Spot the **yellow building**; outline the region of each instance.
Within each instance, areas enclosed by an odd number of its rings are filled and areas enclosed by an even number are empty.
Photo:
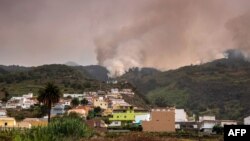
[[[103,97],[99,97],[99,98],[92,99],[94,100],[93,103],[94,107],[100,107],[102,109],[107,109],[108,107],[108,103]]]
[[[16,126],[16,122],[14,118],[8,117],[1,117],[0,120],[0,127],[15,127]]]

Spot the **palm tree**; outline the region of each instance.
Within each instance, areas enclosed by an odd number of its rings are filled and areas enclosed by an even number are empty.
[[[39,90],[39,94],[38,98],[37,98],[39,102],[45,104],[48,108],[48,123],[50,122],[50,118],[52,105],[59,102],[61,94],[59,87],[57,86],[53,83],[47,83],[46,87],[44,88]]]

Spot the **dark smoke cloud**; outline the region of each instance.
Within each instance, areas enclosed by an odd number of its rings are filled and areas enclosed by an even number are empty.
[[[247,60],[247,59],[246,55],[245,57],[241,50],[234,49],[230,49],[226,51],[225,52],[225,57],[229,59],[238,60]]]

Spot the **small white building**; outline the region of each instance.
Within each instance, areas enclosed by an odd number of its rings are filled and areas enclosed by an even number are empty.
[[[120,94],[129,95],[134,95],[135,93],[131,90],[133,89],[122,89],[120,92]]]
[[[184,109],[175,109],[175,122],[187,122],[188,121],[188,117],[187,114]]]
[[[33,93],[27,93],[29,94],[23,95],[23,98],[33,98]]]
[[[13,101],[16,100],[22,100],[24,98],[22,97],[13,97],[9,100]]]
[[[233,120],[220,120],[220,124],[223,128],[224,126],[225,125],[237,125],[237,121]]]
[[[80,98],[84,96],[84,94],[63,94],[64,99],[65,98],[69,97],[74,98]]]
[[[117,88],[112,88],[111,91],[112,94],[119,94],[119,89]]]
[[[215,116],[200,116],[199,118],[200,126],[200,130],[202,130],[204,132],[208,133],[212,133],[212,130],[214,126],[218,124],[218,121],[216,121]]]
[[[149,121],[150,119],[150,113],[144,113],[146,114],[141,114],[137,115],[136,113],[135,118],[134,124],[135,123],[139,123],[140,125],[142,121]]]
[[[56,104],[53,108],[52,106],[51,112],[51,116],[61,115],[65,113],[64,106],[65,105],[60,104]]]
[[[120,127],[122,125],[121,122],[122,121],[113,121],[107,126],[112,127]]]
[[[0,117],[6,117],[7,115],[7,114],[6,110],[0,110]]]
[[[250,125],[250,116],[249,116],[245,118],[244,119],[244,125]]]
[[[199,122],[201,122],[205,120],[215,121],[216,120],[215,116],[199,116]]]

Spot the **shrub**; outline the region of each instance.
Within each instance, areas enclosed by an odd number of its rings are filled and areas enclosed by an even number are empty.
[[[6,131],[1,131],[0,135],[0,139],[3,138],[3,139],[11,137],[13,141],[58,141],[70,139],[76,141],[74,140],[79,140],[82,138],[87,138],[91,136],[93,132],[90,130],[80,118],[64,117],[60,118],[58,118],[52,119],[51,123],[47,126],[43,127],[33,127],[30,129],[23,129],[25,130],[18,129],[14,129]]]

